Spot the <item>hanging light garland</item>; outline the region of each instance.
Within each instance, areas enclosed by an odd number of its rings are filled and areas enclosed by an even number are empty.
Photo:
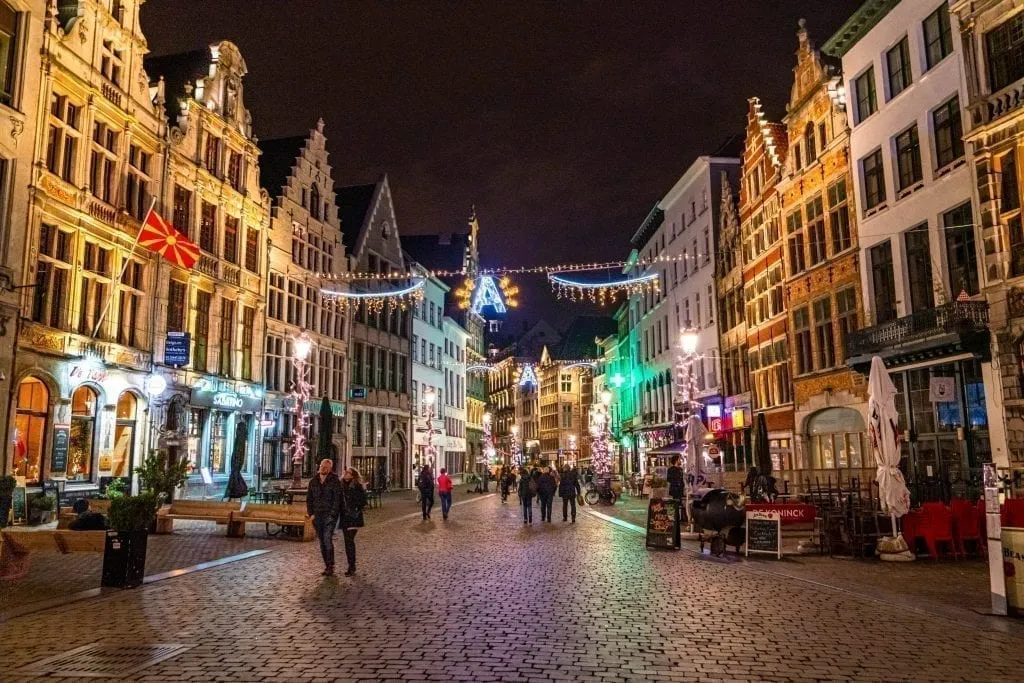
[[[627,297],[634,295],[642,295],[657,289],[659,285],[659,277],[657,273],[652,273],[601,282],[583,280],[567,277],[561,273],[552,272],[547,274],[558,299],[568,299],[574,302],[588,300],[593,303],[597,303],[602,306],[615,301],[619,295],[623,294]],[[564,272],[578,272],[576,271],[561,271]]]
[[[353,310],[361,306],[370,314],[396,309],[404,310],[410,305],[418,304],[424,297],[424,287],[426,279],[413,276],[413,284],[397,290],[385,290],[369,292],[348,291],[325,288],[321,288],[320,293],[326,298],[333,300],[340,307],[346,310]]]

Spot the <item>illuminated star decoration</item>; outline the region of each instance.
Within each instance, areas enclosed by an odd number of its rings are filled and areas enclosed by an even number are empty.
[[[518,379],[518,386],[523,387],[530,385],[536,387],[538,383],[534,368],[530,363],[523,366]]]
[[[621,293],[628,297],[634,295],[642,295],[657,288],[659,277],[657,273],[626,277],[615,280],[609,279],[605,281],[585,280],[567,276],[568,272],[585,272],[591,269],[576,268],[568,271],[548,273],[548,278],[558,298],[566,298],[574,302],[587,300],[602,305],[614,302]]]
[[[469,309],[474,313],[482,315],[485,308],[492,308],[495,315],[504,315],[509,308],[514,308],[518,306],[517,296],[520,291],[506,274],[496,280],[494,275],[486,274],[473,279],[467,279],[455,292],[460,308]]]

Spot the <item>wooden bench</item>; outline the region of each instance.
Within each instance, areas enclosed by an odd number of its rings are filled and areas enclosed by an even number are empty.
[[[240,511],[242,503],[233,501],[211,501],[175,500],[169,505],[164,506],[157,512],[156,523],[156,534],[162,534],[173,533],[173,520],[178,519],[209,521],[227,525],[231,522],[232,515]]]
[[[68,554],[74,552],[104,552],[106,532],[102,530],[79,531],[59,530],[28,532],[2,533],[3,542],[10,540],[17,543],[31,551],[57,550],[60,554]]]
[[[58,519],[58,524],[57,528],[60,530],[67,529],[71,523],[79,516],[69,507],[65,507],[61,509]],[[105,516],[109,515],[109,511],[111,499],[86,499],[89,505],[89,511],[101,513]]]
[[[315,535],[311,519],[306,513],[305,505],[290,504],[292,505],[246,503],[239,512],[233,513],[229,526],[228,535],[234,537],[244,537],[246,523],[261,523],[266,525],[267,531],[272,536],[285,531],[291,536],[304,541],[312,541]],[[271,530],[273,525],[280,527],[276,532]]]

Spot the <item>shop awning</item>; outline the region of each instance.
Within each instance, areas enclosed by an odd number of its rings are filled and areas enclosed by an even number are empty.
[[[686,444],[685,440],[680,440],[655,449],[651,449],[644,452],[647,455],[663,455],[680,454],[684,451]]]

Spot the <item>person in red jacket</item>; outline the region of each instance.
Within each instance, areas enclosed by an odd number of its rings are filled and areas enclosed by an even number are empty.
[[[439,476],[437,480],[437,484],[442,510],[443,520],[446,521],[452,504],[452,497],[453,483],[447,472],[447,468],[441,468]]]

